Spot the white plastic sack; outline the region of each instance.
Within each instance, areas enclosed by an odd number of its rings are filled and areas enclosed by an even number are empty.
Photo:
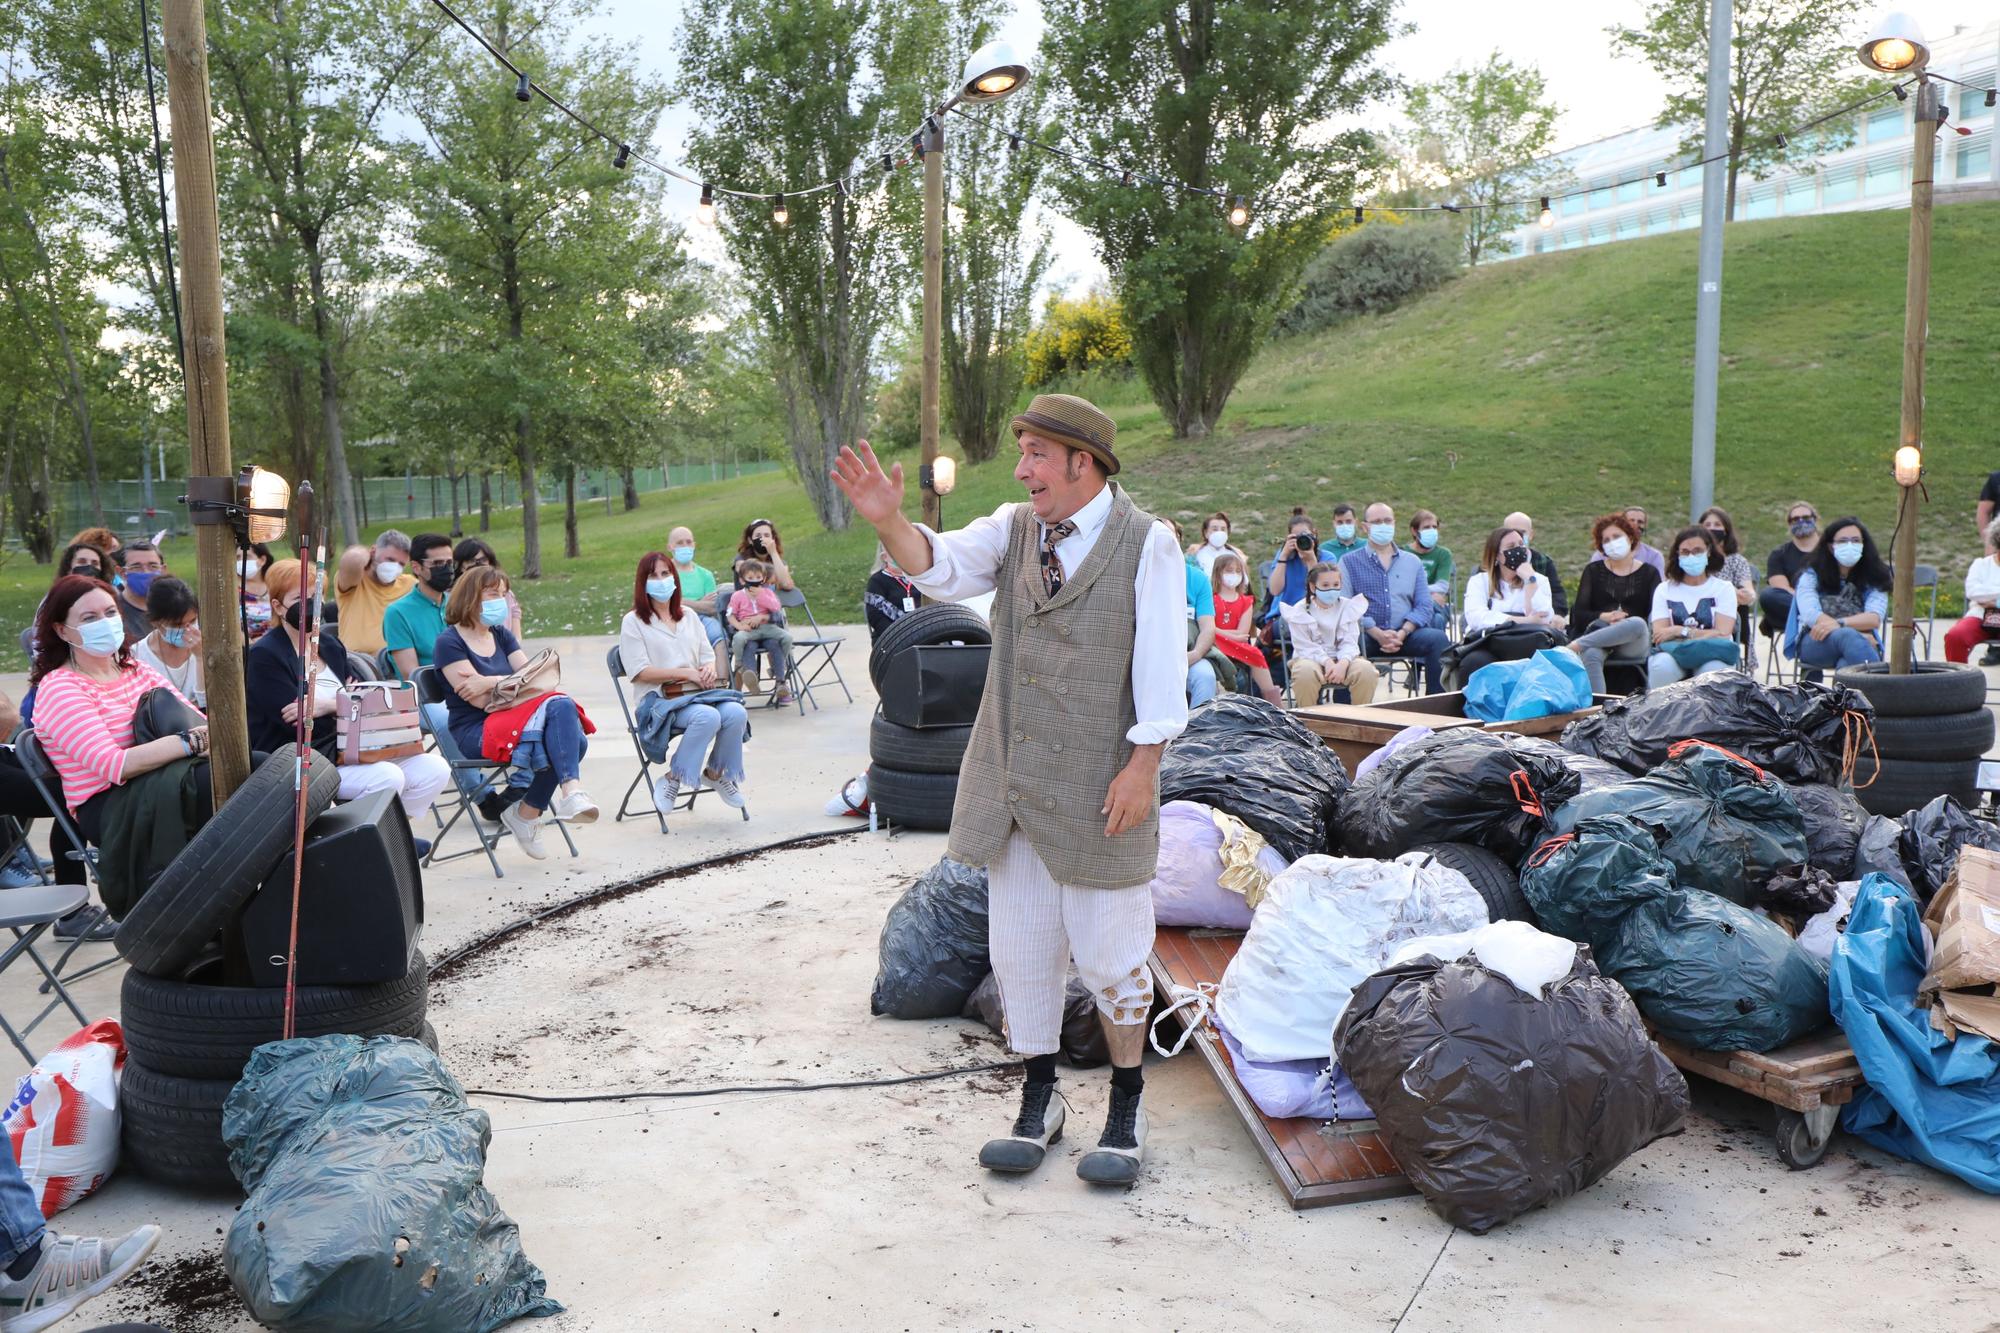
[[[1445,963],[1471,955],[1484,966],[1501,975],[1530,998],[1542,998],[1545,986],[1569,974],[1575,962],[1576,943],[1541,931],[1522,921],[1499,921],[1455,935],[1412,940],[1399,947],[1387,962],[1392,967],[1427,955]]]
[[[1237,953],[1224,975],[1218,997],[1218,1016],[1250,1060],[1267,1063],[1327,1057],[1335,1025],[1360,981],[1383,967],[1399,944],[1416,937],[1451,934],[1487,924],[1485,902],[1460,872],[1428,861],[1423,853],[1407,853],[1394,862],[1313,855],[1302,858],[1273,880]]]
[[[1160,807],[1160,842],[1157,869],[1151,887],[1156,925],[1240,930],[1248,928],[1254,914],[1242,894],[1220,886],[1222,833],[1214,823],[1209,805],[1190,801],[1172,801]],[[1258,866],[1275,878],[1287,865],[1281,854],[1267,847],[1257,857]]]
[[[118,1080],[127,1055],[121,1025],[107,1018],[78,1030],[41,1058],[23,1079],[0,1117],[21,1172],[47,1219],[93,1192],[116,1167],[120,1141]]]
[[[1836,900],[1832,906],[1807,920],[1796,939],[1801,950],[1823,963],[1830,963],[1835,944],[1844,929],[1859,886],[1859,881],[1842,881],[1835,885]]]

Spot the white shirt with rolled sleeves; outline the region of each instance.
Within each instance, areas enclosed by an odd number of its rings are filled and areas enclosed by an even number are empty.
[[[1187,723],[1186,578],[1183,555],[1165,524],[1156,522],[1148,535],[1135,580],[1135,626],[1131,668],[1135,723],[1125,737],[1135,745],[1162,744],[1180,735]],[[930,547],[932,566],[922,574],[910,574],[911,581],[924,593],[939,600],[960,601],[994,591],[1017,504],[1008,504],[962,528],[942,534],[917,524]],[[1109,516],[1113,497],[1108,487],[1070,518],[1077,530],[1056,546],[1056,556],[1067,578],[1073,576],[1093,550]]]

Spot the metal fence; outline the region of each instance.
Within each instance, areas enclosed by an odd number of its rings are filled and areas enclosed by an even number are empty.
[[[451,514],[451,480],[441,475],[381,476],[354,477],[361,526],[414,523]],[[186,533],[186,513],[176,501],[185,488],[182,478],[163,481],[115,480],[100,483],[107,525],[124,536],[148,535],[164,528]],[[706,462],[634,469],[635,488],[642,493],[778,471],[783,465],[773,460],[713,460]],[[60,540],[92,523],[88,485],[74,480],[57,487],[54,528]],[[616,505],[623,488],[619,473],[609,469],[588,469],[577,472],[577,502]],[[522,500],[516,475],[495,472],[490,482],[495,509],[518,508]],[[461,514],[477,514],[479,497],[477,476],[458,479],[458,501]],[[541,504],[560,506],[563,501],[562,477],[544,472],[539,479]],[[7,545],[19,548],[18,536],[10,530]]]

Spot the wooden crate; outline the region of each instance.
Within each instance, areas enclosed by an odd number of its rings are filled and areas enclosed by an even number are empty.
[[[1225,1047],[1213,1026],[1205,1021],[1188,1044],[1205,1061],[1293,1208],[1298,1209],[1371,1201],[1415,1192],[1371,1121],[1325,1122],[1309,1118],[1274,1119],[1260,1111],[1238,1082]],[[1242,933],[1173,927],[1159,928],[1150,962],[1157,990],[1171,995],[1173,985],[1188,988],[1219,981],[1242,941]]]

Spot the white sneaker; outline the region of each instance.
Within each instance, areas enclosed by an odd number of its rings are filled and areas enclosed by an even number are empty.
[[[509,806],[502,814],[501,822],[514,837],[522,850],[533,859],[547,859],[548,853],[541,840],[538,822],[522,818],[517,803]]]
[[[746,803],[744,794],[738,781],[724,776],[719,776],[712,780],[713,789],[726,806],[735,809],[743,809]]]
[[[670,773],[652,783],[652,798],[656,809],[662,816],[671,814],[681,789],[681,782],[677,775]]]
[[[160,1239],[161,1229],[149,1223],[118,1239],[45,1233],[41,1258],[29,1275],[17,1281],[0,1274],[0,1331],[7,1333],[38,1333],[59,1323],[91,1299],[126,1279],[144,1263]]]
[[[580,787],[567,797],[558,797],[553,806],[554,817],[567,822],[582,825],[593,823],[599,818],[599,808]]]

